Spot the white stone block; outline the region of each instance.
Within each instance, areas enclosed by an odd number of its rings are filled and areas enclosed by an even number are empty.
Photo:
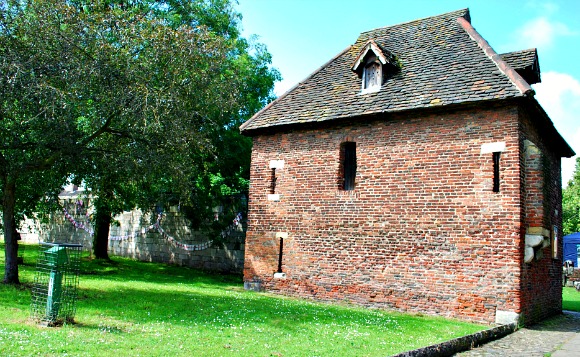
[[[496,318],[495,320],[496,324],[506,325],[507,324],[518,323],[519,318],[519,314],[511,311],[507,311],[497,310],[496,313]]]
[[[268,194],[267,198],[269,202],[270,201],[280,201],[280,195],[278,194]]]
[[[534,256],[534,250],[532,247],[528,246],[525,247],[524,256],[524,261],[525,263],[529,263],[533,260]]]
[[[286,279],[286,274],[284,273],[275,273],[274,275],[274,279]]]
[[[270,169],[283,169],[284,167],[284,160],[270,160],[270,161],[269,165]]]
[[[288,232],[276,232],[276,238],[280,238],[287,239],[288,237]]]
[[[494,143],[490,143],[482,144],[481,147],[481,154],[484,154],[496,152],[503,152],[506,150],[506,146],[505,142],[496,142]]]
[[[525,244],[526,246],[535,247],[543,243],[544,239],[545,238],[541,235],[536,235],[526,234],[525,237]]]

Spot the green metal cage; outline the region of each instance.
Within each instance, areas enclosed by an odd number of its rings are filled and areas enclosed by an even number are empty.
[[[53,326],[73,322],[76,309],[77,291],[79,279],[80,259],[83,245],[64,243],[40,243],[39,255],[37,262],[37,268],[32,289],[31,315],[33,319],[44,325]]]

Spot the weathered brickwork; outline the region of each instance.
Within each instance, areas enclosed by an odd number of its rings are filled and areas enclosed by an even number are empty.
[[[528,127],[517,104],[503,107],[477,107],[445,113],[394,115],[373,119],[356,119],[333,126],[290,130],[272,134],[255,136],[252,159],[249,215],[244,273],[245,286],[290,295],[326,300],[341,300],[363,305],[456,317],[473,321],[494,322],[497,310],[523,314],[530,321],[560,309],[552,284],[554,269],[561,261],[552,259],[548,247],[543,256],[530,264],[523,264],[525,224],[537,218],[537,213],[526,215],[521,203],[524,199],[533,210],[539,204],[549,208],[543,212],[551,212],[558,202],[559,159],[549,155],[545,161],[552,172],[544,196],[549,196],[549,203],[541,202],[540,195],[526,200],[525,185],[536,179],[522,169],[525,165],[523,142],[528,137],[542,148],[543,144]],[[356,141],[357,170],[354,191],[342,191],[337,183],[340,172],[340,146],[345,141]],[[482,153],[482,144],[506,143],[500,158],[500,192],[493,192],[493,153]],[[280,195],[280,201],[269,201],[270,160],[285,160],[284,168],[276,171],[276,193]],[[276,232],[288,232],[283,244],[282,268],[286,278],[274,279],[279,257],[279,242]],[[546,226],[560,219],[551,213],[546,213],[540,219]],[[535,305],[555,302],[554,307],[536,315]],[[534,296],[549,287],[538,300]]]
[[[559,155],[553,139],[544,134],[548,131],[538,125],[540,121],[521,109],[521,133],[523,154],[523,165],[525,169],[522,176],[523,218],[523,233],[540,235],[544,236],[544,243],[535,248],[534,260],[528,264],[522,264],[522,313],[526,321],[534,322],[561,312],[562,302],[561,277],[562,273],[562,236],[561,201],[562,197],[561,186],[561,167]]]

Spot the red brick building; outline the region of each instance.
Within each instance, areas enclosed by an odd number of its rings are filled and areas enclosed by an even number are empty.
[[[468,9],[361,33],[358,40],[302,82],[255,115],[240,130],[253,139],[248,230],[246,240],[244,279],[245,287],[296,296],[447,316],[488,323],[533,322],[561,311],[561,273],[562,259],[560,158],[575,155],[536,100],[531,85],[541,80],[536,49],[498,55],[471,25]]]

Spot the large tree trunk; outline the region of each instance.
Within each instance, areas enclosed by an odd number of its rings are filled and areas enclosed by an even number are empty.
[[[18,261],[17,257],[18,253],[18,244],[16,231],[14,213],[15,215],[15,183],[9,181],[5,183],[3,198],[3,222],[4,230],[5,252],[5,268],[4,283],[11,284],[20,284],[18,270]]]
[[[93,240],[93,251],[95,258],[100,259],[109,259],[108,252],[108,241],[110,226],[112,219],[112,215],[109,209],[103,206],[98,206],[96,210],[95,229]]]

